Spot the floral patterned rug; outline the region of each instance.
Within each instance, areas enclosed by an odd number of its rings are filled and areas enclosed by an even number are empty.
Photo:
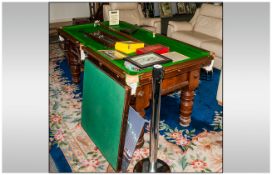
[[[50,136],[49,140],[50,146],[56,145],[60,148],[72,171],[73,172],[107,172],[108,163],[80,125],[81,115],[81,95],[78,85],[73,84],[64,74],[63,70],[61,69],[60,64],[65,61],[64,54],[57,44],[50,45],[49,82],[49,100],[50,112],[49,116]],[[202,132],[196,134],[195,129],[189,129],[177,127],[173,128],[163,121],[160,122],[160,131],[158,157],[166,162],[170,167],[172,172],[222,172],[222,112],[215,112],[214,117],[214,121],[211,125],[214,129],[209,131],[202,128]],[[132,172],[135,164],[142,159],[149,156],[149,128],[146,124],[145,133],[145,143],[143,147],[135,151],[131,162],[128,168],[128,172]]]

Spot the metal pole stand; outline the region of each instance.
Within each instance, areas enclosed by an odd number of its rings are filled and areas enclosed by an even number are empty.
[[[153,76],[152,83],[152,89],[153,93],[152,102],[152,115],[150,127],[150,143],[149,147],[150,153],[149,158],[147,158],[143,159],[136,164],[133,171],[136,172],[145,172],[143,173],[152,172],[170,172],[170,168],[169,167],[166,163],[159,159],[157,159],[158,144],[159,132],[160,110],[161,100],[161,86],[163,75],[163,67],[160,65],[154,65],[153,67],[152,78]]]

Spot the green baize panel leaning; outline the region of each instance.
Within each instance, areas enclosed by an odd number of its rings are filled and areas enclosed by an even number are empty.
[[[87,59],[85,60],[84,75],[83,93],[82,108],[82,126],[89,136],[99,149],[107,160],[112,166],[115,169],[117,169],[118,161],[118,153],[121,134],[122,121],[125,101],[125,96],[126,92],[124,88],[119,83],[115,81],[111,78],[95,65]]]

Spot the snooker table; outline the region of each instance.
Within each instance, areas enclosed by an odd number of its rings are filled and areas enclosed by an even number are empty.
[[[114,49],[85,35],[86,33],[90,33],[98,31],[104,32],[121,40],[140,41],[145,43],[145,45],[160,44],[167,46],[170,50],[168,51],[175,51],[188,57],[187,59],[179,61],[162,64],[164,68],[164,77],[162,83],[162,96],[177,91],[181,91],[180,118],[180,125],[185,126],[189,126],[191,119],[191,115],[193,106],[194,94],[194,90],[198,87],[201,67],[205,66],[211,63],[214,55],[210,52],[188,44],[159,34],[154,34],[146,29],[139,29],[134,33],[130,35],[119,31],[125,29],[133,29],[135,26],[126,22],[120,21],[119,25],[113,26],[109,26],[109,22],[105,21],[98,24],[93,23],[80,25],[66,26],[60,29],[58,34],[64,38],[64,48],[70,67],[73,82],[77,83],[80,81],[79,77],[83,62],[82,57],[83,51],[87,56],[87,60],[92,62],[99,66],[103,70],[114,77],[119,81],[128,85],[132,88],[132,91],[130,99],[130,104],[143,118],[145,115],[145,109],[150,105],[150,101],[152,94],[152,67],[142,69],[139,71],[131,71],[124,66],[124,60],[113,60],[97,50],[105,50]],[[143,137],[141,137],[138,142],[138,146],[142,146],[144,142]],[[133,52],[130,56],[136,55]]]

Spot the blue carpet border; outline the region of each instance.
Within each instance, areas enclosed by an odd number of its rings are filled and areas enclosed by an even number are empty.
[[[58,171],[61,172],[65,173],[66,172],[72,172],[72,170],[65,157],[63,153],[59,147],[58,148],[57,144],[55,144],[51,147],[50,154],[51,156],[54,161]]]

